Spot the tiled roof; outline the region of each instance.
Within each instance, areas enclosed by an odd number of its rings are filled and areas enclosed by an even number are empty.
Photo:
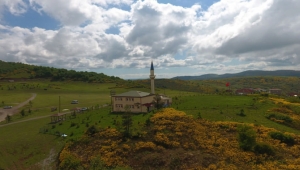
[[[150,93],[138,91],[129,91],[127,92],[115,95],[112,96],[114,97],[143,97],[151,95]]]

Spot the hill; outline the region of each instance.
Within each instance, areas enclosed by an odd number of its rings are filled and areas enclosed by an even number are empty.
[[[274,88],[278,88],[282,90],[282,94],[296,93],[300,93],[300,77],[268,76],[256,76],[250,77],[244,76],[246,77],[236,77],[220,79],[195,80],[168,79],[155,79],[155,87],[160,89],[155,90],[158,93],[164,93],[164,89],[168,89],[184,91],[204,93],[209,94],[220,93],[224,93],[229,88],[234,91],[241,88],[260,88],[268,90]],[[135,83],[141,84],[145,87],[149,87],[150,80],[136,80]],[[230,83],[230,87],[225,86],[228,81]]]
[[[73,81],[94,82],[98,82],[102,83],[107,82],[117,82],[123,80],[118,77],[113,76],[109,76],[102,73],[89,72],[85,71],[77,71],[64,69],[60,69],[51,67],[38,66],[25,64],[22,63],[6,62],[0,60],[0,80],[11,79],[16,79],[14,80],[21,79],[49,79],[53,81],[62,81],[69,80]]]
[[[171,169],[241,169],[300,169],[299,162],[300,158],[298,152],[300,146],[298,142],[300,139],[299,135],[283,133],[271,128],[267,128],[259,125],[243,125],[239,123],[229,122],[212,122],[201,119],[197,119],[187,115],[183,112],[169,108],[157,112],[144,124],[142,133],[132,138],[127,138],[123,136],[121,132],[111,127],[100,129],[94,126],[88,129],[83,137],[66,145],[59,155],[59,169],[115,169]]]
[[[220,74],[222,75],[214,74],[206,74],[198,76],[178,76],[171,79],[189,80],[198,80],[217,79],[221,79],[237,77],[246,77],[265,76],[287,76],[300,77],[300,71],[290,70],[283,70],[271,71],[253,70],[248,70],[250,71],[239,72],[241,73],[227,74]]]
[[[59,169],[55,165],[60,166],[60,169],[178,169],[274,169],[299,169],[299,143],[300,111],[298,103],[293,104],[274,96],[262,96],[258,94],[246,96],[226,95],[210,95],[197,92],[177,91],[166,88],[165,86],[189,90],[189,86],[205,90],[210,87],[216,93],[215,88],[225,88],[225,80],[206,80],[188,81],[167,79],[157,81],[163,89],[155,89],[159,92],[164,92],[173,98],[172,109],[144,114],[132,115],[132,121],[133,125],[131,129],[132,138],[123,138],[123,131],[124,121],[122,113],[110,113],[110,101],[109,94],[112,89],[119,93],[130,90],[128,88],[140,83],[128,80],[128,87],[121,83],[87,83],[70,81],[60,82],[42,81],[38,80],[25,82],[0,82],[3,88],[0,87],[2,104],[14,104],[24,100],[33,93],[38,93],[37,97],[31,105],[24,107],[25,115],[17,114],[12,117],[11,122],[1,122],[7,126],[0,127],[0,148],[5,148],[0,151],[0,169],[46,169],[51,165],[42,163],[52,158],[52,169]],[[71,109],[75,107],[90,107],[91,109],[82,113],[67,116],[67,120],[49,125],[50,117],[9,125],[16,121],[48,115],[52,115],[50,107],[58,105],[58,95],[61,99],[61,109]],[[256,142],[248,152],[240,148],[238,136],[239,132],[238,127],[242,123],[248,124],[256,133]],[[241,85],[246,82],[264,83],[275,84],[279,82],[289,87],[289,82],[296,82],[300,78],[288,77],[258,77],[248,81],[247,78],[236,78],[237,83]],[[79,99],[79,104],[74,105],[69,102],[74,99]],[[69,137],[59,137],[62,133]],[[60,162],[55,162],[56,158],[60,158]],[[116,84],[121,86],[115,89]],[[275,133],[275,137],[270,135]]]
[[[247,71],[235,74],[226,74],[220,75],[212,74],[208,74],[200,76],[187,76],[177,77],[170,79],[155,79],[156,93],[164,93],[164,89],[168,89],[204,93],[218,93],[226,90],[225,86],[226,82],[230,82],[232,90],[239,88],[251,87],[252,88],[278,88],[282,89],[284,93],[299,92],[300,90],[299,83],[300,85],[300,71],[284,70],[280,70],[276,71]],[[140,80],[124,80],[118,77],[112,76],[108,76],[102,73],[89,72],[83,71],[78,72],[73,70],[61,69],[50,67],[37,66],[20,63],[6,62],[0,60],[0,80],[21,79],[48,79],[52,81],[77,81],[103,83],[116,83],[116,88],[150,88],[150,79]]]

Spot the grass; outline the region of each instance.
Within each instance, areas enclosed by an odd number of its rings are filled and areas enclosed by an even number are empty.
[[[27,92],[23,93],[17,92],[12,91],[8,93],[6,92],[2,92],[4,91],[0,90],[1,93],[0,98],[0,105],[1,107],[6,106],[14,106],[26,100],[31,97],[31,94],[29,93],[25,93]]]
[[[215,121],[231,121],[245,123],[251,123],[277,129],[278,130],[286,132],[291,132],[296,134],[300,134],[300,131],[290,127],[280,124],[274,122],[266,118],[266,115],[268,115],[270,109],[276,107],[276,105],[273,101],[274,99],[267,98],[256,95],[245,96],[215,95],[201,95],[191,94],[186,96],[175,96],[172,107],[176,109],[181,110],[196,117],[200,114],[204,119]],[[243,110],[246,116],[241,116],[237,115]]]
[[[9,169],[41,169],[40,163],[49,156],[50,150],[54,150],[56,156],[66,141],[79,139],[89,126],[94,125],[104,128],[109,127],[118,127],[116,122],[121,122],[121,114],[111,114],[109,106],[96,110],[90,110],[74,117],[68,115],[68,119],[62,123],[50,124],[50,119],[49,117],[16,124],[7,126],[0,127],[0,168]],[[31,81],[33,82],[18,82],[10,83],[0,82],[0,105],[2,100],[7,104],[12,104],[22,102],[30,97],[32,93],[37,93],[36,97],[32,102],[32,106],[27,105],[23,108],[27,114],[23,117],[19,114],[12,116],[12,122],[18,121],[41,116],[51,115],[58,112],[50,112],[51,107],[59,107],[59,97],[60,99],[60,109],[71,109],[75,107],[89,107],[99,105],[110,104],[110,91],[114,90],[117,94],[131,90],[149,91],[149,89],[137,89],[115,88],[115,84],[109,83],[95,83],[69,82]],[[281,131],[300,134],[298,130],[271,121],[265,117],[269,112],[270,109],[276,106],[275,102],[269,99],[255,95],[251,96],[219,95],[207,95],[191,92],[179,91],[167,89],[155,89],[158,94],[166,94],[174,99],[172,107],[176,109],[181,110],[195,117],[200,113],[202,118],[214,121],[231,121],[249,123],[260,125],[277,129]],[[153,113],[139,114],[133,115],[133,125],[132,130],[133,134],[139,133],[140,127]],[[60,134],[64,133],[69,136],[65,139],[54,134]],[[240,116],[236,115],[243,109],[246,116]],[[78,100],[80,104],[70,104],[72,100]],[[298,106],[293,106],[294,110],[299,110]],[[6,122],[1,122],[0,125],[7,124]],[[12,91],[7,88],[15,87]],[[33,112],[28,113],[29,107]],[[54,166],[53,164],[48,166]]]
[[[101,128],[119,128],[117,124],[119,123],[120,124],[122,120],[122,113],[110,113],[110,107],[106,107],[99,109],[86,111],[82,113],[76,114],[76,117],[74,117],[69,114],[67,120],[63,122],[54,124],[48,124],[44,126],[39,130],[43,130],[41,131],[47,130],[46,134],[65,134],[69,135],[68,140],[75,140],[81,137],[83,133],[85,133],[88,127],[94,125]],[[152,112],[145,114],[132,114],[133,124],[132,128],[131,129],[133,133],[133,135],[139,133],[141,128],[141,127],[146,120],[152,115]]]
[[[50,117],[15,124],[6,126],[0,127],[0,168],[9,169],[42,169],[38,164],[48,157],[50,150],[54,150],[56,156],[66,141],[82,137],[88,126],[96,124],[101,127],[113,127],[114,120],[121,121],[121,116],[117,114],[110,114],[108,107],[97,110],[89,111],[83,114],[79,114],[76,118],[70,119],[60,124],[50,124]],[[0,82],[0,90],[1,92],[0,101],[4,101],[7,104],[19,103],[28,99],[34,93],[38,94],[32,102],[32,106],[27,105],[19,110],[24,109],[26,114],[23,118],[20,113],[12,116],[12,122],[15,122],[37,117],[51,115],[58,112],[51,112],[50,107],[59,107],[59,95],[61,109],[71,109],[75,107],[89,107],[97,105],[103,106],[110,103],[110,92],[116,85],[112,83],[99,83],[95,84],[91,83],[73,82],[61,82],[39,81],[31,81],[27,82],[16,82],[12,83],[4,82]],[[134,120],[133,130],[138,131],[139,122],[145,121],[150,115],[145,116],[141,115],[134,115]],[[64,140],[60,137],[54,135],[56,132],[68,134],[68,138]],[[124,92],[132,89],[124,89],[116,88],[116,93]],[[71,104],[71,100],[79,100],[79,104]],[[8,122],[2,121],[0,125],[6,125]],[[44,129],[48,129],[48,132],[44,134],[42,133]],[[72,122],[76,123],[76,126],[71,127]],[[28,113],[29,107],[33,112]],[[146,89],[137,89],[139,90],[146,91]],[[8,90],[9,86],[12,90]]]
[[[16,124],[12,126],[8,126],[2,127],[0,129],[1,138],[0,143],[0,167],[6,169],[6,168],[11,169],[40,169],[36,165],[36,163],[40,162],[48,156],[51,149],[55,150],[57,153],[64,145],[64,141],[58,140],[55,136],[51,135],[47,135],[39,133],[39,127],[40,127],[49,122],[49,118],[45,118],[37,121],[33,121]]]
[[[36,98],[32,102],[32,108],[28,105],[23,108],[24,110],[28,112],[29,108],[32,112],[30,114],[28,113],[23,117],[19,114],[13,116],[12,119],[13,121],[22,119],[26,119],[39,116],[50,115],[54,113],[51,111],[51,107],[57,107],[58,110],[60,102],[60,109],[71,109],[75,107],[87,107],[94,106],[98,104],[101,105],[110,103],[109,88],[114,86],[114,84],[106,83],[108,84],[91,84],[79,82],[73,83],[67,83],[61,82],[55,83],[47,81],[43,82],[27,82],[25,86],[31,87],[35,87],[34,89],[30,88],[20,88],[24,86],[24,83],[3,83],[1,87],[14,86],[17,88],[13,90],[2,90],[3,94],[0,97],[0,101],[4,101],[5,103],[20,102],[24,101],[30,97],[31,97],[32,93],[37,93]],[[70,104],[73,99],[79,100],[79,104],[74,105]]]

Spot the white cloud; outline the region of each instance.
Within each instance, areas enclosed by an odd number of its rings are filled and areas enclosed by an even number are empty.
[[[10,27],[4,24],[0,25],[0,59],[7,61],[20,61],[35,64],[49,65],[75,69],[92,68],[115,68],[119,67],[130,68],[138,68],[149,67],[149,60],[154,59],[158,67],[187,67],[201,69],[210,72],[229,72],[248,69],[262,69],[299,68],[300,58],[300,30],[300,1],[294,0],[222,0],[215,3],[205,11],[197,4],[188,8],[166,4],[161,4],[154,0],[135,1],[131,0],[70,0],[66,1],[56,0],[30,0],[28,5],[24,0],[12,0],[10,1],[0,1],[0,11],[6,10],[15,15],[22,15],[28,8],[32,8],[42,14],[45,13],[60,22],[60,28],[56,30],[48,30],[40,28],[29,29],[18,27]],[[241,62],[231,63],[232,58]]]
[[[1,0],[0,3],[0,22],[1,20],[1,14],[3,14],[3,11],[7,10],[9,12],[14,15],[20,15],[27,11],[27,4],[21,0]]]
[[[36,9],[41,12],[42,11],[46,13],[62,23],[64,25],[72,25],[77,26],[89,20],[94,14],[98,14],[101,13],[102,9],[92,4],[88,3],[88,1],[76,0],[60,1],[62,0],[30,0],[30,4]]]
[[[166,55],[174,55],[186,45],[188,41],[188,35],[191,28],[191,24],[196,17],[198,8],[194,6],[191,8],[186,8],[170,5],[172,4],[160,4],[155,1],[139,1],[131,6],[132,19],[131,25],[124,25],[128,27],[124,29],[127,32],[124,35],[128,43],[134,46],[140,46],[140,45],[148,47],[149,50],[143,54],[149,57],[156,58]]]
[[[110,5],[119,5],[117,6],[124,5],[129,5],[133,3],[133,0],[91,0],[92,4],[97,4],[102,6],[107,7]]]
[[[104,25],[104,29],[109,28],[111,24],[115,24],[127,18],[128,12],[117,8],[112,8],[106,9],[107,5],[113,4],[116,5],[126,4],[129,5],[132,1],[106,0],[69,0],[65,1],[57,0],[30,0],[30,3],[33,8],[40,12],[43,11],[57,20],[61,22],[62,25],[72,26],[89,25],[89,23],[100,23]]]

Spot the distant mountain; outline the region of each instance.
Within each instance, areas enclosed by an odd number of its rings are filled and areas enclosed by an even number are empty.
[[[222,75],[214,74],[206,74],[198,76],[178,76],[171,79],[189,80],[199,80],[216,79],[220,79],[238,77],[245,77],[264,76],[285,76],[300,77],[300,71],[292,70],[283,70],[271,71],[253,70],[248,70],[250,71],[239,72],[241,73],[225,74],[220,74]]]

